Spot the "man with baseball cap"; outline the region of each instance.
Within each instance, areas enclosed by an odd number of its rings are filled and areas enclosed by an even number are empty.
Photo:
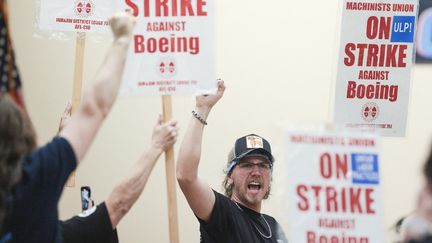
[[[237,139],[228,156],[228,162],[225,170],[226,176],[223,183],[225,190],[225,196],[213,190],[205,181],[198,177],[198,167],[200,159],[202,139],[204,127],[207,123],[206,120],[212,108],[223,95],[225,88],[223,81],[219,81],[217,93],[213,95],[204,95],[196,97],[196,106],[187,131],[180,148],[177,165],[177,178],[180,186],[192,210],[200,222],[201,242],[224,243],[287,242],[285,235],[276,220],[272,217],[261,213],[262,200],[267,198],[269,194],[274,160],[270,145],[267,140],[255,134],[251,134]]]

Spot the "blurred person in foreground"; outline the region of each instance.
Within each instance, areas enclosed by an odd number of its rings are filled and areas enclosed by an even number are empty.
[[[401,237],[403,243],[432,243],[432,147],[431,147],[429,156],[423,168],[423,173],[425,178],[425,182],[419,194],[417,201],[417,206],[414,212],[405,218],[402,223],[400,231]]]

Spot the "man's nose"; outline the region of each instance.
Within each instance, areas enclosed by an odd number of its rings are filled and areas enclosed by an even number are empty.
[[[252,171],[250,172],[255,173],[260,173],[261,171],[260,165],[258,164],[253,164],[252,169]]]

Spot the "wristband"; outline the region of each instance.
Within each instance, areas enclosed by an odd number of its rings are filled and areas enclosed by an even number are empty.
[[[204,125],[207,125],[207,122],[199,115],[198,114],[196,111],[192,110],[192,115],[197,119]]]

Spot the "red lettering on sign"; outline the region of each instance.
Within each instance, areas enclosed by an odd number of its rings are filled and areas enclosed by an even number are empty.
[[[125,11],[130,13],[134,16],[137,17],[139,12],[138,11],[138,6],[133,2],[131,1],[133,0],[125,0],[126,5],[130,7],[132,9],[126,9]]]
[[[297,203],[299,210],[303,211],[307,211],[309,209],[309,205],[307,196],[305,195],[307,192],[307,187],[304,185],[299,185],[297,188],[297,193],[301,200],[301,201]]]
[[[176,37],[173,33],[169,38],[165,37],[156,38],[154,37],[146,38],[142,35],[134,35],[134,53],[154,53],[156,52],[165,53],[169,52],[174,53],[189,53],[193,55],[199,54],[200,48],[199,37]]]
[[[375,214],[375,210],[371,208],[372,203],[373,205],[374,200],[371,194],[373,193],[373,189],[369,188],[367,188],[365,189],[366,205],[366,210],[367,214]]]
[[[354,81],[348,81],[346,98],[351,99],[365,99],[363,98],[370,99],[381,99],[388,100],[392,102],[396,101],[398,97],[398,85],[384,85],[377,81],[375,84],[363,85],[365,84],[358,84]]]
[[[374,190],[373,188],[357,187],[347,187],[337,188],[333,186],[311,185],[308,186],[303,184],[297,186],[296,190],[300,200],[297,204],[298,209],[301,211],[307,211],[312,210],[317,212],[340,213],[345,213],[347,212],[355,214],[375,214],[373,207],[375,201],[373,197]],[[311,207],[311,203],[316,205]],[[324,203],[322,208],[320,203]]]
[[[345,179],[347,178],[348,168],[348,159],[347,154],[339,155],[340,154],[335,154],[333,158],[332,157],[329,153],[325,153],[320,156],[320,172],[321,176],[326,179],[330,179],[333,175],[333,169],[334,169],[336,176],[337,180],[343,177]]]
[[[406,67],[406,63],[405,61],[406,55],[407,45],[397,45],[389,44],[385,45],[383,44],[379,45],[375,44],[366,44],[360,43],[356,44],[352,43],[347,43],[345,46],[345,53],[344,64],[347,66],[354,66],[352,65],[361,66],[384,67]]]
[[[207,16],[207,12],[205,9],[206,4],[206,0],[151,0],[143,0],[143,13],[144,17],[150,17],[153,7],[155,17],[166,17],[173,16],[171,17],[180,16]],[[126,5],[130,7],[131,9],[125,11],[132,11],[133,15],[138,17],[139,13],[138,5],[131,0],[125,0]]]
[[[320,235],[313,231],[307,231],[306,234],[307,243],[369,243],[369,238],[365,236],[350,236],[346,235],[344,231],[338,235],[323,235],[325,234]]]
[[[372,16],[368,18],[366,28],[366,34],[367,38],[372,39],[377,39],[375,38],[382,39],[389,39],[390,37],[391,23],[391,17],[380,17],[380,19],[379,20],[377,16]]]

